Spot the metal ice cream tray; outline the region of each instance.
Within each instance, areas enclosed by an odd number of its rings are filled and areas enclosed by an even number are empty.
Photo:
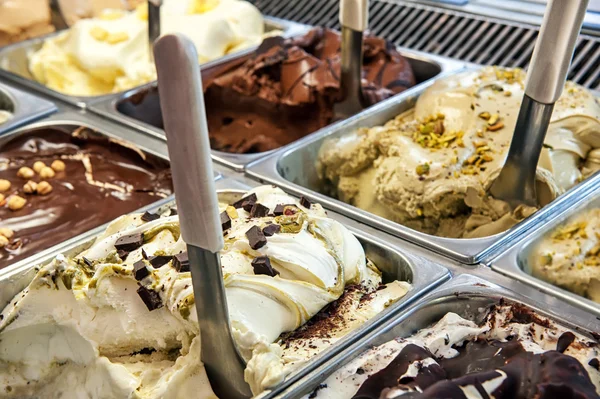
[[[509,249],[490,261],[492,269],[507,276],[523,282],[551,295],[558,297],[571,304],[582,308],[600,317],[600,304],[584,297],[537,278],[531,274],[530,260],[540,241],[552,234],[559,226],[568,223],[569,219],[578,215],[587,210],[600,207],[600,193],[596,190],[586,195],[577,198],[565,212],[554,218],[542,223],[535,229]]]
[[[153,83],[95,103],[89,106],[92,111],[144,132],[155,137],[165,139],[164,131],[160,128],[162,121],[158,91],[155,83]],[[418,83],[426,82],[444,72],[462,69],[464,64],[445,58],[405,49],[398,49],[410,63]],[[278,150],[252,154],[237,154],[213,150],[212,156],[215,161],[241,172],[250,163]],[[225,65],[248,56],[248,52],[234,57],[228,57],[202,67],[202,79],[206,81],[207,77],[218,76]],[[305,31],[311,27],[304,26]]]
[[[13,115],[5,122],[0,124],[0,135],[18,127],[45,116],[56,111],[57,107],[51,102],[27,93],[9,85],[0,83],[0,110],[9,112]]]
[[[383,282],[388,283],[395,280],[407,281],[412,284],[412,289],[401,299],[388,307],[377,316],[365,323],[358,329],[350,333],[329,348],[306,363],[305,367],[290,375],[288,380],[297,380],[318,365],[344,350],[354,342],[374,328],[398,318],[408,306],[450,278],[449,270],[409,249],[407,244],[390,236],[383,237],[370,227],[362,227],[357,223],[342,216],[329,214],[330,216],[346,225],[361,243],[367,255],[383,273]],[[0,270],[0,310],[4,307],[11,299],[27,286],[41,266],[50,262],[59,254],[73,256],[83,251],[92,245],[96,237],[107,227],[103,226],[88,233],[84,236],[63,245],[27,264],[22,264],[18,267],[12,267],[8,270]],[[249,186],[232,179],[221,179],[216,182],[219,199],[230,203],[240,198]],[[158,211],[162,208],[175,206],[175,202],[163,203],[145,208],[151,211]],[[285,388],[288,384],[286,379],[279,388]],[[264,397],[271,397],[270,392]],[[255,185],[254,181],[249,183]]]
[[[362,127],[381,126],[398,115],[414,107],[418,97],[437,79],[433,79],[372,107],[356,116],[324,129],[318,133],[300,140],[263,159],[248,166],[245,171],[251,177],[280,186],[289,192],[299,195],[304,195],[315,200],[327,208],[439,253],[466,264],[476,264],[497,254],[524,233],[560,211],[571,201],[597,186],[600,174],[590,177],[531,216],[505,232],[483,238],[461,239],[438,237],[420,232],[353,206],[327,195],[327,190],[317,173],[316,163],[320,149],[326,139],[341,137]]]
[[[64,111],[50,116],[42,120],[6,134],[0,137],[0,144],[3,144],[33,130],[46,127],[70,128],[85,127],[103,136],[119,140],[127,144],[133,144],[145,154],[150,159],[154,158],[163,162],[168,160],[162,148],[165,143],[156,143],[146,137],[140,137],[140,133],[132,132],[120,125],[105,121],[94,115],[87,115],[77,112]],[[45,257],[56,253],[62,249],[69,247],[87,237],[95,236],[105,229],[105,224],[41,251],[28,257],[17,261],[8,266],[0,269],[0,277],[15,270],[28,269],[30,265],[34,264]],[[141,211],[157,207],[159,205],[173,200],[173,195],[166,198],[161,199],[142,208]],[[0,289],[0,295],[5,295],[4,291]],[[221,175],[215,175],[216,180]]]
[[[17,43],[0,48],[0,77],[14,82],[51,97],[82,108],[86,108],[92,103],[103,99],[112,98],[114,94],[110,94],[95,96],[77,96],[64,94],[49,88],[35,80],[29,68],[29,59],[30,55],[39,50],[42,46],[45,40],[62,34],[66,31],[61,31]],[[283,31],[285,36],[296,34],[303,29],[303,25],[273,17],[265,17],[265,32],[271,32],[277,30]],[[244,54],[255,49],[256,47],[242,50],[238,53],[229,54],[223,58]],[[209,65],[220,60],[216,60],[204,65]]]
[[[507,284],[496,284],[469,274],[463,274],[448,282],[432,293],[423,298],[397,318],[387,324],[371,330],[369,334],[356,341],[342,353],[312,371],[287,389],[275,392],[277,398],[298,398],[310,394],[333,373],[370,348],[386,343],[398,337],[407,337],[422,329],[433,325],[449,312],[453,312],[464,318],[479,323],[484,320],[489,308],[501,301],[505,304],[523,304],[538,314],[554,321],[558,324],[578,332],[593,340],[599,341],[600,319],[590,318],[588,314],[518,283],[507,281]]]

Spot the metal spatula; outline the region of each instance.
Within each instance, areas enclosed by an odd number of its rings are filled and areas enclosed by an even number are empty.
[[[342,32],[340,88],[342,95],[342,100],[334,105],[334,117],[336,120],[345,119],[358,113],[364,108],[364,104],[361,81],[362,77],[363,53],[363,33],[368,25],[368,0],[341,0],[339,18]]]
[[[204,100],[197,54],[192,41],[180,35],[166,35],[158,40],[154,47],[161,107],[164,121],[182,236],[186,243],[192,275],[196,309],[201,332],[201,357],[215,392],[222,398],[242,398],[252,396],[249,387],[244,380],[245,363],[237,350],[231,331],[219,254],[224,244],[218,206],[218,201],[214,184]]]
[[[543,21],[529,67],[523,101],[519,113],[508,156],[499,176],[492,185],[490,192],[495,198],[504,200],[514,207],[520,204],[538,206],[536,191],[536,168],[555,103],[562,93],[572,58],[575,44],[583,22],[588,0],[549,0]]]

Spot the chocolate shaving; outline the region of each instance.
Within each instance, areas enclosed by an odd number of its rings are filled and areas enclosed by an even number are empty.
[[[178,254],[173,257],[173,267],[179,272],[189,272],[190,270],[190,265],[187,251],[182,253]]]
[[[252,260],[251,264],[254,270],[254,275],[266,275],[274,277],[280,273],[271,266],[270,259],[266,256],[261,256]]]
[[[224,211],[220,213],[220,219],[223,232],[231,228],[232,224],[231,218],[230,217],[226,211]]]
[[[93,262],[87,258],[86,257],[82,257],[83,262],[89,267],[92,267],[93,266]]]
[[[137,291],[138,294],[150,312],[151,311],[157,309],[163,306],[162,300],[157,292],[144,286],[140,285]]]
[[[153,256],[148,259],[151,264],[154,268],[159,268],[163,266],[173,259],[173,256],[167,255],[161,255],[157,256]]]
[[[575,335],[571,332],[564,332],[559,338],[557,344],[557,348],[556,350],[561,353],[564,353],[569,346],[573,343],[575,339]]]
[[[136,262],[135,262],[133,266],[133,273],[136,280],[139,281],[143,280],[146,277],[150,275],[150,272],[148,268],[147,268],[144,260],[140,260]]]
[[[308,209],[310,209],[312,204],[311,201],[306,198],[307,197],[302,196],[300,199],[300,205]]]
[[[178,215],[178,213],[176,209],[175,208],[171,208],[170,211],[169,217],[170,216]]]
[[[264,227],[262,231],[263,233],[266,237],[270,237],[277,233],[279,233],[281,230],[281,226],[277,224],[270,224],[265,227]]]
[[[588,365],[599,371],[600,371],[600,361],[598,358],[594,358],[589,361]]]
[[[243,208],[247,211],[249,212],[254,204],[256,203],[257,199],[257,198],[256,194],[251,194],[247,196],[246,196],[232,204],[233,207],[237,209],[239,208]]]
[[[256,250],[264,246],[267,242],[266,238],[261,229],[257,226],[252,226],[245,234],[248,239],[250,247],[255,250]]]
[[[269,212],[269,208],[259,203],[255,203],[251,209],[250,214],[251,217],[263,217],[267,216]]]
[[[160,215],[146,211],[141,217],[142,221],[147,222],[148,222],[159,219],[160,217]]]

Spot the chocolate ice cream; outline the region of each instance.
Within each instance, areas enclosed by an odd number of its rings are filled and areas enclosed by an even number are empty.
[[[125,213],[133,211],[167,196],[173,192],[168,162],[146,154],[131,145],[107,138],[85,128],[59,126],[34,129],[10,140],[0,146],[0,268],[4,267],[107,222]]]

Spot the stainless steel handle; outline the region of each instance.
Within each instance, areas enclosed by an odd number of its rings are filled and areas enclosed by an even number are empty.
[[[555,103],[561,95],[570,66],[576,41],[581,28],[589,0],[549,0],[543,22],[529,67],[534,73],[529,73],[526,84],[525,95],[538,102],[546,104]],[[578,27],[577,31],[571,27]]]
[[[355,31],[363,32],[368,27],[368,0],[340,0],[340,8],[339,19],[342,27],[348,27]]]
[[[156,40],[160,37],[161,31],[161,25],[160,12],[163,1],[161,0],[148,0],[147,4],[148,8],[148,28],[149,50],[150,48],[149,55],[152,62],[153,59],[153,45]]]
[[[215,188],[201,77],[197,54],[193,42],[181,35],[173,34],[164,36],[157,41],[154,47],[162,112],[168,142],[177,141],[179,145],[168,145],[168,149],[176,195],[177,206],[185,217],[180,218],[181,233],[186,243],[217,253],[223,248],[224,243],[218,209],[218,200]]]

